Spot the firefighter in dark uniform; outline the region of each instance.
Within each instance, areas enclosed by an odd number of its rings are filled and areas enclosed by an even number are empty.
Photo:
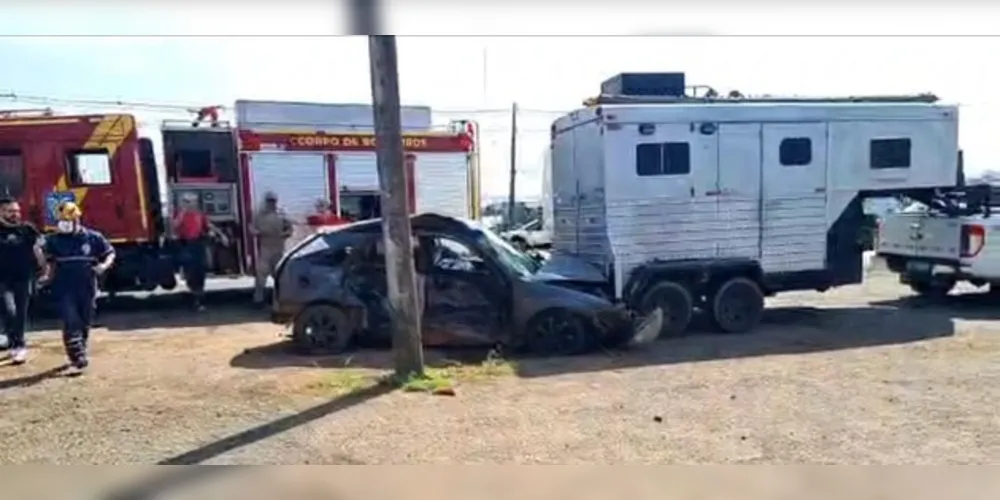
[[[57,208],[57,233],[45,237],[44,251],[47,258],[52,264],[50,287],[63,328],[63,340],[67,356],[73,369],[80,373],[88,366],[87,347],[95,299],[97,291],[96,280],[112,266],[115,256],[113,248],[102,234],[83,226],[80,219],[83,213],[74,202],[63,202]]]

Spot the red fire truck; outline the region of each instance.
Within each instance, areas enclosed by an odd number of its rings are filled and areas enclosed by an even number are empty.
[[[378,217],[378,187],[373,135],[364,133],[326,133],[320,130],[243,130],[220,121],[211,113],[199,113],[200,120],[189,122],[165,122],[161,129],[163,168],[158,166],[152,140],[138,135],[135,117],[125,114],[62,116],[8,112],[0,114],[0,193],[5,191],[19,200],[28,220],[49,232],[54,229],[56,205],[63,200],[74,200],[82,206],[85,224],[103,232],[114,245],[119,258],[101,286],[109,292],[175,288],[177,281],[176,246],[166,221],[170,211],[184,193],[195,193],[209,219],[227,236],[213,244],[208,254],[212,276],[249,275],[254,266],[254,244],[247,230],[259,201],[268,190],[278,195],[282,207],[297,224],[296,240],[309,230],[305,222],[319,200],[325,200],[338,215],[356,218]],[[404,145],[410,177],[411,211],[438,212],[467,218],[479,218],[479,174],[473,128],[469,127],[446,133],[404,133]]]

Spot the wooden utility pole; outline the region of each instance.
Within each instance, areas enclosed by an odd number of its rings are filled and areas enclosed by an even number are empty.
[[[404,161],[397,62],[396,37],[388,35],[368,36],[378,173],[381,196],[382,222],[392,335],[392,343],[396,375],[401,378],[424,374],[420,315],[418,311],[414,259],[411,239],[408,182]]]
[[[512,229],[514,225],[515,216],[516,184],[517,137],[518,133],[517,122],[518,106],[515,101],[512,105],[511,126],[510,155],[508,212],[507,223],[508,229]]]
[[[351,0],[348,5],[349,13],[350,28],[349,33],[355,35],[377,35],[381,30],[380,22],[381,18],[382,3],[381,0]]]

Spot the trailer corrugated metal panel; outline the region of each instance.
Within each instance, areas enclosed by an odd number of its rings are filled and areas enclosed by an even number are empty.
[[[374,127],[372,106],[368,104],[344,104],[241,100],[235,102],[236,123],[240,128],[258,131],[268,131],[298,129],[304,129],[328,132],[359,132],[372,131]],[[431,108],[424,106],[402,106],[401,111],[401,122],[403,130],[416,132],[430,130],[432,126]]]

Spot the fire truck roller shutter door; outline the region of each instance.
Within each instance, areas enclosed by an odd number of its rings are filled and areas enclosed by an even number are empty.
[[[251,202],[254,211],[260,210],[266,192],[273,192],[278,197],[278,205],[296,225],[292,237],[287,240],[286,249],[293,245],[308,233],[307,216],[312,213],[317,199],[329,199],[327,172],[324,153],[267,152],[250,154]]]
[[[469,194],[469,174],[468,157],[465,152],[448,152],[444,153],[416,153],[414,166],[416,206],[418,213],[433,212],[454,217],[471,218]]]
[[[339,185],[339,189],[345,189],[349,191],[379,191],[379,183],[376,156],[374,152],[367,151],[363,152],[346,152],[338,153],[336,165]]]

